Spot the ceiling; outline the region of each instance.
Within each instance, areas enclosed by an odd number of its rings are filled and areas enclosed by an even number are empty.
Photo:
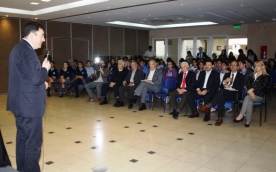
[[[106,23],[108,22],[119,21],[140,24],[145,24],[158,28],[158,26],[163,25],[170,27],[169,24],[180,24],[200,22],[213,22],[220,25],[231,24],[237,24],[263,22],[271,22],[276,21],[276,0],[265,0],[261,1],[257,0],[52,0],[49,2],[44,2],[40,0],[1,0],[0,9],[0,16],[7,17],[38,19],[42,20],[67,22],[97,25],[111,26],[128,27],[139,28],[136,26],[122,26]],[[31,5],[30,2],[35,2],[40,3],[37,5]]]

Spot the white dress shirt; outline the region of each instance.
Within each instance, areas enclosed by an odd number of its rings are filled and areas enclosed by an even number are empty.
[[[206,71],[205,79],[204,83],[203,88],[206,89],[208,80],[210,75],[212,71],[213,70],[207,71],[206,69],[205,73]]]
[[[154,70],[150,70],[150,72],[147,79],[150,80],[154,79],[153,78],[154,73],[156,69],[156,67]]]
[[[151,51],[147,50],[144,55],[145,56],[149,57],[153,57],[157,55],[155,53],[152,49]]]

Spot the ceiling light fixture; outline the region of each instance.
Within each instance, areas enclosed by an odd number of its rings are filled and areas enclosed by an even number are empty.
[[[181,20],[182,19],[184,18],[177,18]]]
[[[202,9],[197,9],[200,10]]]
[[[144,20],[148,20],[146,19],[141,19]]]
[[[4,15],[7,17],[8,17],[8,15]]]
[[[187,23],[174,24],[162,25],[156,25],[158,26],[152,25],[142,24],[126,22],[120,21],[114,21],[112,22],[106,22],[109,24],[121,25],[126,26],[138,27],[152,29],[170,28],[179,27],[183,27],[196,26],[213,25],[217,24],[218,23],[210,22],[203,22]],[[142,23],[142,21],[140,22]]]
[[[243,6],[243,4],[239,5],[242,6]]]
[[[185,4],[180,4],[183,6]]]
[[[46,2],[50,2],[52,0],[42,0],[40,1]]]
[[[91,17],[86,17],[89,18]]]
[[[32,5],[38,5],[40,3],[34,2],[29,3]]]
[[[260,22],[260,20],[256,20],[256,22]]]
[[[150,14],[149,16],[151,16]]]
[[[240,21],[240,23],[246,23],[244,21]]]
[[[132,11],[127,11],[130,12]]]
[[[35,18],[36,21],[38,18]]]
[[[110,14],[105,14],[108,15]]]
[[[271,19],[274,21],[276,21],[276,18]]]

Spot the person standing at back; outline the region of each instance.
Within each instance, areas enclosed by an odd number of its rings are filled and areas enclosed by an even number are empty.
[[[50,63],[46,58],[43,63],[42,67],[35,50],[41,48],[42,43],[45,42],[44,33],[44,28],[41,24],[34,22],[29,22],[24,26],[22,34],[23,38],[12,50],[9,57],[9,83],[8,87],[7,110],[12,112],[15,116],[16,120],[17,133],[16,138],[16,156],[17,170],[21,172],[40,172],[39,161],[41,152],[42,138],[42,118],[45,112],[46,98],[45,89],[45,81],[48,76],[48,72],[50,68]]]

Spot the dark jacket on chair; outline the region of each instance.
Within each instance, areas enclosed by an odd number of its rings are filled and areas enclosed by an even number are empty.
[[[261,75],[255,80],[254,72],[250,77],[246,85],[248,90],[252,88],[254,88],[254,94],[258,96],[263,97],[266,91],[266,89],[268,85],[270,80],[270,76],[268,75]]]
[[[206,89],[208,91],[217,91],[219,87],[220,83],[220,77],[219,73],[214,70],[212,70],[209,77],[207,82],[205,90]],[[198,88],[202,90],[203,90],[204,83],[205,81],[206,71],[201,71],[198,78],[196,86],[196,90]]]
[[[188,73],[186,77],[186,88],[185,88],[187,91],[192,93],[193,92],[197,89],[195,88],[196,84],[196,74],[192,71],[188,71]],[[183,77],[183,72],[181,72],[178,76],[176,87],[176,88],[180,88],[182,83]]]

